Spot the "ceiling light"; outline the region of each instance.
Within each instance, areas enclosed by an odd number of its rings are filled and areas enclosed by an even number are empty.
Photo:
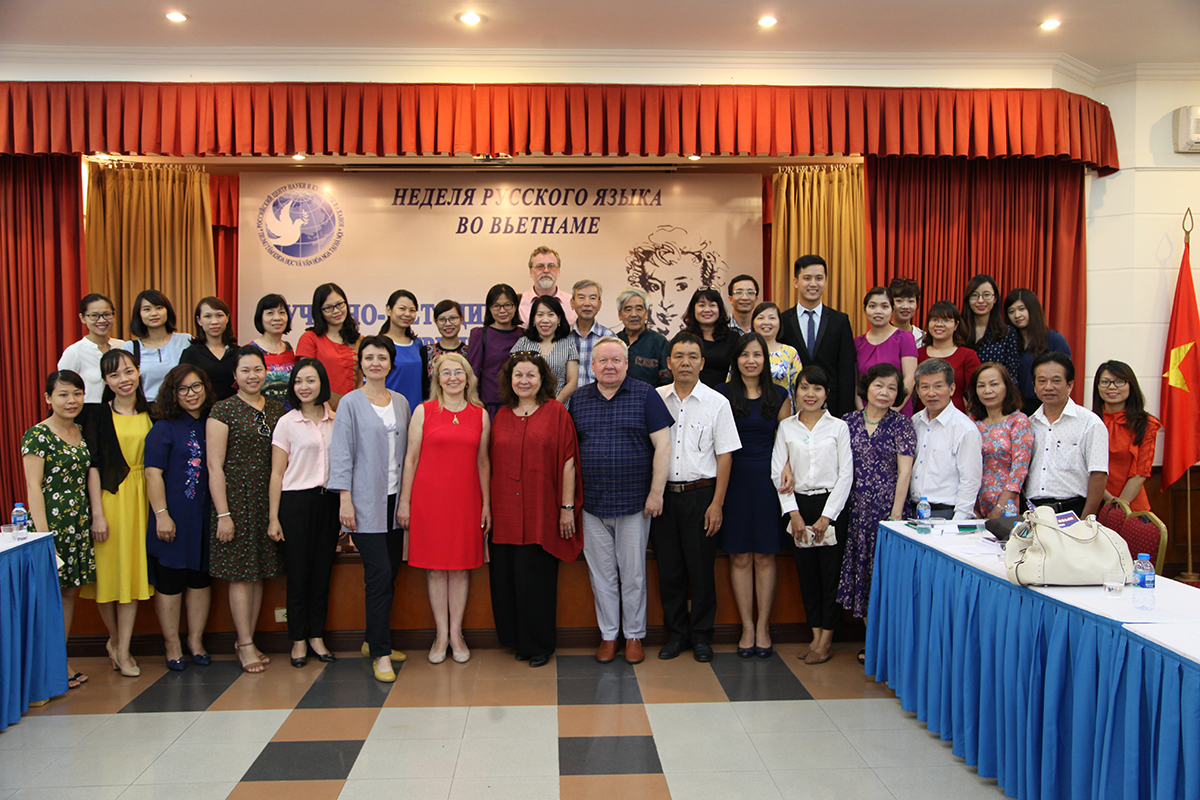
[[[758,20],[758,24],[763,27],[770,27],[775,25],[777,21],[775,17],[767,15],[763,17]]]
[[[467,25],[475,25],[482,21],[482,17],[474,12],[468,12],[461,14],[457,19]]]
[[[688,156],[687,155],[687,159],[691,161],[697,161],[701,160],[701,156],[693,154]]]
[[[306,159],[306,155],[302,152],[298,152],[292,156],[293,160],[301,161]]]
[[[166,18],[171,21],[179,23],[187,21],[188,19],[187,15],[177,11],[173,11],[166,14]]]
[[[1061,25],[1060,21],[1056,19],[1049,19],[1045,21],[1039,26],[1044,30],[1053,30],[1057,28]]]

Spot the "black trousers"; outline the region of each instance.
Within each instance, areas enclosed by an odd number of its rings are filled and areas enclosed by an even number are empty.
[[[394,582],[401,566],[403,554],[403,530],[394,526],[396,495],[389,495],[387,502],[387,531],[383,533],[354,533],[353,540],[362,560],[364,571],[366,639],[372,659],[390,655],[392,648],[390,622],[390,617],[394,594]]]
[[[287,613],[289,638],[293,641],[324,637],[328,604],[330,578],[339,532],[339,499],[336,493],[311,489],[302,491],[284,491],[281,495],[278,514],[284,537],[282,548],[287,578]]]
[[[838,543],[832,546],[802,548],[791,546],[808,624],[812,627],[832,630],[838,627],[843,614],[843,608],[836,600],[845,546],[845,528],[840,519],[834,521]],[[816,495],[796,495],[799,511],[805,522],[810,525],[821,517],[828,493]]]
[[[665,623],[672,641],[709,643],[712,637],[716,610],[716,595],[714,570],[718,536],[705,536],[704,516],[715,495],[715,485],[686,492],[664,492],[663,513],[652,520],[650,534],[656,560]],[[689,587],[691,595],[690,616],[688,606]]]
[[[1083,517],[1083,510],[1087,502],[1086,497],[1074,497],[1070,498],[1034,498],[1030,500],[1035,506],[1041,506],[1046,505],[1052,507],[1056,513],[1063,513],[1069,511],[1073,511],[1081,520]]]
[[[502,646],[515,648],[518,656],[527,657],[552,655],[556,646],[556,612],[559,560],[537,544],[521,545],[493,543],[489,544],[490,560],[489,565],[490,591],[497,636]]]

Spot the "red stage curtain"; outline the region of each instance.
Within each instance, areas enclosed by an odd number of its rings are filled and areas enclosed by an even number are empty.
[[[1118,168],[1116,141],[1109,111],[1102,103],[1059,89],[953,89],[861,87],[582,85],[268,84],[216,84],[101,82],[1,82],[0,87],[0,153],[111,153],[173,155],[320,154],[600,154],[613,155],[738,154],[784,156],[834,154],[960,156],[987,158],[1018,155],[1063,157],[1095,167],[1104,175]]]
[[[238,309],[238,283],[237,279],[238,251],[238,176],[227,176],[211,175],[210,180],[210,191],[216,276],[216,296],[226,301],[231,309],[231,323],[240,341],[248,342],[257,336],[257,331],[237,331]]]
[[[0,441],[5,443],[0,452],[0,497],[7,506],[27,498],[18,442],[26,429],[49,413],[43,399],[44,378],[55,369],[63,348],[83,336],[77,313],[79,299],[84,292],[82,204],[82,176],[80,158],[61,155],[39,156],[0,156],[0,306],[7,310],[0,318],[0,372],[8,383],[0,425]]]
[[[867,159],[867,284],[886,285],[894,276],[917,279],[923,289],[922,313],[938,300],[946,299],[961,307],[964,288],[971,276],[987,273],[998,282],[1002,295],[1017,287],[1029,288],[1040,297],[1050,326],[1065,335],[1082,375],[1086,332],[1086,257],[1083,166],[1052,158],[963,159],[957,158],[872,157]],[[1082,398],[1083,380],[1076,379],[1075,400]]]

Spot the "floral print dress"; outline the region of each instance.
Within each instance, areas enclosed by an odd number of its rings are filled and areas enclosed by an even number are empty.
[[[94,548],[91,536],[90,506],[87,494],[87,475],[92,457],[85,443],[75,446],[61,439],[43,422],[35,425],[24,434],[21,445],[21,455],[36,455],[44,460],[42,487],[47,522],[53,533],[57,554],[64,563],[59,572],[60,586],[66,588],[88,585],[95,581],[96,571]]]

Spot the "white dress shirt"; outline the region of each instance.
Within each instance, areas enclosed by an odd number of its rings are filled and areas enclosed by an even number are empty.
[[[801,305],[797,304],[795,308],[801,337],[805,344],[810,354],[812,354],[814,347],[814,342],[808,341],[808,314],[810,310]],[[823,302],[818,304],[811,312],[813,314],[814,330],[814,336],[819,336],[820,328],[824,306]]]
[[[89,339],[85,337],[66,348],[59,359],[57,367],[60,370],[72,370],[80,375],[85,385],[85,403],[101,403],[104,383],[100,370],[100,361],[103,355],[98,346]],[[108,341],[109,348],[121,348],[125,341],[111,337]]]
[[[927,408],[913,417],[917,447],[910,485],[910,494],[915,504],[923,496],[932,504],[953,505],[955,519],[971,519],[975,517],[974,505],[982,484],[982,446],[981,435],[975,423],[951,403],[930,421]]]
[[[1045,416],[1044,407],[1039,407],[1030,419],[1035,439],[1031,463],[1025,486],[1026,498],[1068,499],[1075,497],[1087,497],[1090,474],[1094,472],[1107,473],[1109,457],[1107,428],[1100,417],[1069,399],[1058,421],[1051,424]]]
[[[784,466],[790,463],[795,483],[795,493],[804,494],[830,493],[821,515],[834,521],[845,507],[853,482],[853,458],[848,425],[826,411],[811,431],[794,415],[781,422],[776,435],[771,462],[772,479],[778,487]],[[782,514],[788,514],[799,509],[794,494],[779,495]],[[816,520],[804,520],[810,525]]]
[[[671,458],[667,480],[674,482],[688,482],[717,477],[717,456],[740,449],[741,444],[729,402],[724,396],[698,381],[688,396],[680,400],[673,384],[656,388],[675,420],[669,431],[671,440]]]
[[[923,341],[925,332],[913,324],[911,332],[914,337],[915,343],[918,350],[925,345]]]

